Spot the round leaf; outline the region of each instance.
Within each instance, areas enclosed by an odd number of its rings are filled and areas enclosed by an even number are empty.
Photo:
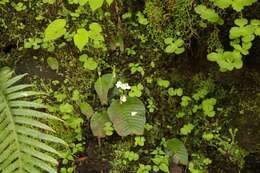
[[[56,40],[57,39],[66,33],[65,24],[66,26],[66,20],[64,19],[57,19],[55,20],[51,23],[49,24],[44,33],[45,37],[45,40],[48,41]]]
[[[105,130],[104,130],[106,122],[110,122],[110,121],[106,112],[96,112],[92,117],[90,123],[90,125],[93,135],[99,138],[102,138],[106,136]]]
[[[115,100],[113,101],[108,109],[108,114],[110,119],[113,123],[115,129],[117,133],[121,136],[125,136],[133,134],[140,135],[142,135],[144,130],[144,125],[146,120],[145,115],[145,107],[142,102],[142,101],[137,98],[133,97],[133,98],[129,97],[126,102],[122,103],[119,102],[121,101]]]

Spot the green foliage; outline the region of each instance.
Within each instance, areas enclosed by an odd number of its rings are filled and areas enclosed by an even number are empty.
[[[241,52],[236,51],[230,52],[232,51],[226,51],[220,50],[217,52],[209,53],[207,57],[209,61],[217,62],[218,66],[219,65],[221,73],[222,72],[231,71],[235,68],[238,69],[242,68],[243,65],[242,56],[240,53]]]
[[[256,0],[209,0],[211,1],[217,6],[220,8],[224,9],[230,7],[228,6],[232,6],[232,8],[238,12],[242,11],[246,6],[250,6],[254,3],[258,1]]]
[[[214,9],[207,8],[205,5],[199,5],[195,7],[195,12],[199,14],[200,15],[202,19],[207,20],[207,21],[212,23],[216,23],[220,25],[223,25],[224,23],[223,19],[216,13]]]
[[[139,146],[143,147],[145,142],[145,138],[142,136],[139,136],[135,137],[135,146]]]
[[[88,0],[91,10],[93,11],[97,10],[97,9],[102,7],[104,0]]]
[[[55,20],[49,24],[47,28],[45,29],[44,36],[44,40],[47,41],[52,41],[57,39],[64,35],[66,32],[66,27],[65,29],[66,24],[66,20],[64,19],[57,19]]]
[[[175,88],[169,88],[168,91],[169,96],[177,96],[181,97],[183,94],[183,89],[181,88],[173,89]]]
[[[191,98],[187,96],[182,96],[181,101],[181,106],[183,107],[187,107],[189,104],[191,100]]]
[[[143,68],[140,64],[136,63],[130,63],[129,66],[131,69],[131,74],[135,74],[139,72],[143,77],[145,73]]]
[[[208,170],[207,169],[208,165],[209,165],[213,162],[208,158],[207,158],[202,155],[196,154],[192,154],[192,158],[193,160],[189,162],[189,164],[188,168],[191,173],[203,173]]]
[[[147,25],[149,23],[146,17],[140,12],[140,11],[136,14],[138,18],[138,22],[142,25]]]
[[[104,43],[104,38],[101,32],[102,32],[102,27],[97,23],[94,22],[89,25],[89,29],[88,32],[85,28],[81,28],[77,30],[77,34],[75,34],[73,38],[74,42],[74,43],[78,48],[81,52],[87,44],[91,41],[92,44],[91,45],[95,48],[104,48],[103,41]]]
[[[52,57],[48,57],[47,60],[48,65],[49,65],[52,70],[58,70],[59,68],[59,64],[56,58]]]
[[[137,173],[149,173],[152,169],[151,165],[147,165],[139,164],[139,169],[138,167]]]
[[[92,117],[94,115],[94,111],[90,104],[86,103],[88,102],[82,102],[84,103],[80,103],[80,107],[81,113],[85,115],[88,119]]]
[[[195,126],[194,125],[189,123],[190,124],[185,124],[180,130],[180,134],[183,135],[187,135],[191,133]]]
[[[202,109],[205,115],[207,115],[209,117],[214,117],[216,113],[214,110],[214,106],[215,106],[217,101],[216,100],[215,98],[209,98],[211,99],[206,99],[202,101]]]
[[[108,113],[110,120],[111,120],[116,131],[120,136],[125,136],[133,134],[140,135],[142,135],[144,131],[144,125],[146,120],[145,115],[145,108],[142,102],[138,98],[134,97],[129,97],[126,102],[122,103],[119,102],[121,101],[115,100],[113,101],[108,109]]]
[[[170,84],[171,83],[167,80],[164,80],[160,78],[157,80],[157,85],[164,88],[168,88]]]
[[[132,151],[126,151],[124,154],[124,158],[130,161],[130,162],[133,161],[137,161],[139,159],[139,155],[136,153]]]
[[[129,94],[130,97],[141,97],[142,93],[143,88],[144,89],[143,85],[139,83],[138,85],[134,86],[132,86],[130,91]]]
[[[151,152],[151,153],[153,156],[152,161],[154,165],[153,166],[153,171],[157,172],[160,171],[167,173],[169,173],[169,158],[167,154],[160,148],[157,148],[157,149]]]
[[[113,135],[114,128],[112,127],[112,123],[110,122],[106,122],[104,126],[104,130],[106,135],[109,136]]]
[[[97,62],[92,58],[87,56],[88,55],[85,54],[81,55],[79,59],[81,63],[82,61],[83,63],[83,67],[88,70],[95,70],[98,66]]]
[[[182,39],[177,39],[177,40],[173,42],[173,38],[167,38],[164,40],[165,44],[169,45],[165,48],[164,52],[165,51],[167,53],[174,53],[178,55],[179,54],[183,53],[185,50],[184,46],[183,48],[184,42]]]
[[[170,157],[173,157],[173,159],[176,164],[181,163],[179,164],[187,165],[188,163],[188,153],[186,148],[183,142],[176,138],[173,138],[166,141],[166,149],[168,150]]]
[[[105,112],[96,112],[91,118],[90,125],[93,135],[99,138],[105,138],[107,134],[109,132],[105,130],[109,130],[107,128],[108,124],[106,124],[110,122],[110,121],[107,113]]]
[[[95,89],[100,99],[102,105],[107,105],[108,103],[108,99],[107,97],[109,89],[110,89],[114,86],[115,78],[113,74],[109,73],[109,74],[102,75],[100,78],[99,77],[95,83]]]
[[[75,45],[77,46],[80,51],[83,50],[84,46],[89,42],[89,34],[87,30],[83,28],[81,28],[77,30],[77,34],[75,34],[73,38],[74,40]]]
[[[60,111],[63,113],[72,113],[74,110],[72,105],[68,103],[64,103],[66,104],[61,104],[59,107]]]
[[[14,85],[26,75],[19,75],[15,77],[12,77],[12,71],[8,68],[2,68],[0,71],[0,123],[0,171],[3,173],[10,173],[17,172],[21,173],[30,172],[39,172],[43,171],[52,173],[57,172],[55,167],[58,163],[52,154],[60,155],[55,149],[45,144],[48,142],[66,144],[64,141],[50,134],[45,133],[42,131],[53,131],[53,129],[38,120],[40,119],[45,119],[59,120],[58,118],[47,113],[41,112],[34,109],[43,109],[46,107],[42,104],[27,100],[21,98],[24,98],[38,95],[42,93],[29,90],[28,89],[31,85],[20,84]]]
[[[220,8],[224,9],[227,8],[232,4],[233,4],[233,0],[209,0],[212,2],[217,6]]]
[[[13,2],[11,4],[14,9],[15,7],[15,10],[19,12],[25,10],[26,8],[26,4],[25,6],[22,2],[18,2],[17,4]]]

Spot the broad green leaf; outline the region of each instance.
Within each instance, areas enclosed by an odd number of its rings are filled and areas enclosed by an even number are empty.
[[[77,34],[75,34],[73,38],[74,40],[75,45],[77,46],[80,51],[82,51],[82,50],[87,43],[88,43],[89,39],[89,33],[86,29],[82,28],[77,30]]]
[[[113,0],[106,0],[107,4],[110,6],[112,4]]]
[[[97,9],[102,7],[104,0],[88,0],[89,2],[90,7],[92,11],[98,10]]]
[[[56,58],[50,57],[48,57],[47,62],[51,69],[54,70],[58,70],[59,66],[59,64]]]
[[[49,24],[44,33],[45,39],[45,41],[50,41],[55,40],[59,38],[66,33],[66,29],[65,28],[66,24],[66,20],[64,19],[57,19],[53,21],[53,22]]]
[[[145,115],[145,107],[142,102],[142,101],[135,97],[128,97],[126,102],[122,103],[118,100],[113,101],[108,109],[108,113],[109,117],[112,122],[115,129],[117,133],[121,136],[134,135],[132,134],[138,135],[142,135],[144,131],[144,125],[146,120]]]
[[[168,151],[170,156],[173,157],[173,161],[177,164],[179,163],[185,165],[189,164],[188,163],[188,153],[186,148],[183,142],[176,138],[173,138],[166,141],[166,147]]]
[[[82,103],[81,102],[80,107],[81,113],[83,114],[88,118],[92,117],[94,114],[93,107],[92,109],[91,105],[86,102]]]
[[[105,128],[105,124],[108,122],[110,122],[110,120],[109,120],[107,112],[96,112],[91,118],[90,126],[92,131],[93,135],[99,138],[102,138],[106,136],[106,133],[104,129]]]
[[[99,77],[95,83],[95,86],[94,86],[97,93],[100,99],[102,105],[107,105],[108,101],[107,97],[109,89],[111,89],[113,86],[115,82],[115,76],[114,78],[113,74],[109,73],[104,75],[103,74],[100,78]]]
[[[96,33],[98,33],[102,32],[102,29],[101,25],[95,22],[94,22],[90,24],[89,27],[90,30]]]
[[[209,0],[213,2],[214,2],[215,5],[222,9],[224,9],[228,7],[232,4],[232,0]]]
[[[199,14],[201,17],[201,18],[206,20],[212,23],[218,23],[219,25],[223,25],[224,22],[222,18],[218,15],[214,9],[208,8],[204,5],[197,5],[195,8],[195,12]]]

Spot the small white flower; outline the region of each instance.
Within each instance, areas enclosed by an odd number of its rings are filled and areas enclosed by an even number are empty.
[[[125,83],[123,84],[122,84],[121,88],[124,90],[130,90],[132,88],[128,85],[130,84]]]
[[[126,102],[127,101],[127,97],[124,95],[120,97],[120,101],[122,102]]]
[[[131,88],[128,83],[123,83],[120,81],[119,80],[116,84],[117,89],[118,88],[121,88],[123,90],[130,90]]]
[[[138,112],[131,112],[131,116],[135,116],[137,113]]]
[[[118,88],[122,88],[121,87],[123,83],[120,81],[119,80],[116,84],[117,89]]]

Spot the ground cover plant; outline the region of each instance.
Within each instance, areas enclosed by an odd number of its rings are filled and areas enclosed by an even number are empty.
[[[0,173],[56,173],[175,173],[260,173],[260,46],[260,3],[256,0],[104,0],[0,0]]]

